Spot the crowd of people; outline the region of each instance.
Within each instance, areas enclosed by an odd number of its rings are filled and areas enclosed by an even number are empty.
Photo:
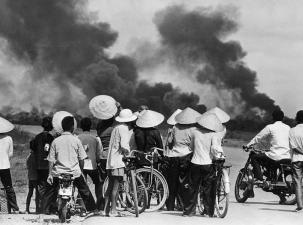
[[[217,107],[209,110],[202,114],[189,107],[182,110],[178,109],[166,120],[169,126],[164,142],[158,126],[166,119],[161,113],[151,110],[146,106],[142,106],[134,113],[129,109],[123,108],[110,96],[101,95],[95,97],[90,101],[89,108],[94,117],[99,119],[96,129],[98,134],[91,133],[92,125],[91,118],[83,118],[80,122],[81,133],[77,135],[73,134],[78,123],[71,114],[61,111],[54,114],[53,118],[47,117],[42,120],[43,131],[30,141],[31,152],[27,159],[28,177],[29,190],[26,202],[26,213],[30,213],[30,203],[34,190],[36,198],[36,213],[52,214],[57,212],[56,200],[58,192],[58,176],[63,173],[72,174],[75,179],[74,184],[78,190],[83,208],[81,215],[85,216],[90,212],[119,217],[124,215],[116,209],[116,202],[119,183],[123,180],[125,165],[122,158],[134,149],[144,153],[150,152],[154,147],[164,149],[162,156],[164,166],[162,172],[166,178],[169,188],[169,196],[166,202],[166,209],[170,211],[176,210],[176,197],[180,197],[183,203],[183,216],[191,216],[195,214],[199,185],[203,184],[204,196],[204,216],[214,217],[216,178],[213,161],[224,157],[222,142],[226,132],[225,124],[230,118],[227,113]],[[247,145],[253,145],[268,137],[271,145],[268,151],[253,158],[254,172],[257,179],[264,181],[260,166],[264,161],[273,160],[278,160],[285,157],[292,157],[298,207],[297,211],[302,211],[302,193],[301,184],[303,165],[303,110],[297,113],[297,126],[291,129],[282,122],[284,116],[282,111],[278,110],[273,113],[274,123],[265,128]],[[9,159],[13,153],[13,142],[11,137],[6,134],[14,128],[12,123],[0,117],[0,177],[7,194],[7,200],[11,213],[20,213],[11,179]],[[86,181],[88,175],[94,183],[96,200],[90,190]],[[109,181],[106,193],[102,193],[102,185],[107,176]],[[149,163],[138,154],[138,167]]]

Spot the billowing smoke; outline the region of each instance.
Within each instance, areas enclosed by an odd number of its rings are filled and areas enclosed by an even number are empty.
[[[0,61],[8,63],[7,69],[0,73],[1,96],[5,91],[6,96],[1,97],[1,106],[8,105],[18,108],[30,110],[32,106],[47,110],[69,110],[75,112],[83,112],[87,111],[88,100],[92,97],[99,94],[109,94],[126,106],[134,108],[140,104],[146,104],[167,114],[176,108],[195,105],[199,102],[199,98],[194,94],[186,94],[175,88],[170,84],[161,83],[153,85],[138,81],[137,69],[132,59],[126,56],[118,56],[111,59],[106,53],[106,49],[114,44],[118,35],[107,23],[97,22],[93,15],[87,12],[87,1],[81,0],[0,0]],[[13,70],[15,66],[20,69]],[[1,86],[5,86],[5,90]]]
[[[136,59],[140,69],[146,78],[155,76],[157,80],[167,76],[173,82],[178,85],[184,90],[193,90],[198,93],[202,102],[209,106],[219,105],[231,113],[235,114],[239,114],[245,110],[252,109],[263,112],[270,112],[276,107],[273,100],[265,94],[258,92],[256,88],[257,84],[256,72],[252,71],[243,61],[244,56],[246,55],[239,42],[226,40],[228,36],[237,30],[238,26],[236,20],[234,7],[221,8],[216,9],[206,8],[198,8],[191,11],[186,9],[182,6],[171,6],[156,14],[154,21],[160,35],[160,43],[155,44],[146,42],[142,43],[133,54]]]

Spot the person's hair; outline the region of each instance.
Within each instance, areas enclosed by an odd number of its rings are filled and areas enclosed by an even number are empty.
[[[45,131],[51,131],[53,128],[52,122],[52,118],[50,117],[44,117],[42,120],[41,126],[43,127]]]
[[[139,112],[141,112],[145,110],[149,110],[149,107],[146,105],[140,105],[138,109]]]
[[[299,110],[301,111],[298,111],[296,115],[296,119],[297,123],[303,123],[303,110]]]
[[[83,118],[80,122],[80,126],[83,131],[90,131],[92,124],[92,122],[90,118],[86,117],[87,118]]]
[[[68,116],[63,119],[61,125],[62,123],[62,127],[63,131],[72,131],[72,130],[74,127],[74,117],[70,116]]]
[[[276,121],[282,121],[284,118],[284,114],[282,110],[278,109],[277,109],[273,111],[272,116],[273,120]]]
[[[97,125],[97,132],[98,136],[102,136],[100,135],[108,128],[112,126],[115,120],[115,117],[112,117],[112,118],[105,120],[100,120]]]

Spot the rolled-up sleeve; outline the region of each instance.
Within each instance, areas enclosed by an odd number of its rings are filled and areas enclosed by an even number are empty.
[[[248,144],[248,146],[256,144],[260,142],[261,140],[269,135],[270,135],[271,131],[270,133],[270,128],[267,126],[257,134]]]

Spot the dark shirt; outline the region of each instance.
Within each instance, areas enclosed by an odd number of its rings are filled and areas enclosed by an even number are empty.
[[[135,128],[135,139],[138,150],[145,152],[150,152],[151,150],[151,148],[155,147],[163,149],[163,145],[161,136],[159,130],[155,128],[137,128],[139,127]]]
[[[49,132],[43,131],[34,138],[30,143],[30,148],[34,153],[36,161],[36,168],[39,170],[48,170],[49,166],[48,167],[48,162],[46,158],[47,158],[49,153],[50,147],[51,144],[54,139],[54,138]]]

